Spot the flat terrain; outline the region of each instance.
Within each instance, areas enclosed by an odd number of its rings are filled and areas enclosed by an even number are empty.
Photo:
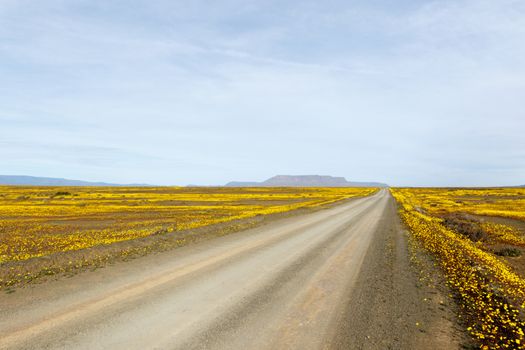
[[[385,349],[458,348],[451,312],[437,303],[427,301],[430,292],[423,288],[416,288],[418,277],[411,268],[404,234],[400,228],[393,199],[387,191],[382,190],[377,194],[306,215],[282,219],[261,227],[237,233],[67,278],[19,289],[10,294],[4,293],[0,296],[0,349]],[[438,291],[433,291],[432,299],[442,299]]]
[[[437,267],[439,266],[456,302],[463,327],[470,335],[477,348],[490,349],[525,349],[525,267],[523,255],[525,251],[525,238],[523,234],[523,224],[525,217],[525,192],[518,188],[396,188],[390,191],[398,201],[400,208],[400,214],[411,233],[411,237],[424,249],[432,255]]]
[[[218,236],[250,226],[250,222],[299,211],[313,211],[351,198],[369,195],[378,190],[374,188],[249,188],[129,187],[64,187],[0,186],[0,288],[23,284],[51,275],[76,272],[83,269],[103,266],[112,261],[126,259],[176,247],[195,241],[197,231],[203,236]],[[210,234],[202,234],[206,229]]]

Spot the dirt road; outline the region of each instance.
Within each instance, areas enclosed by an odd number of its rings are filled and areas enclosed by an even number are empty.
[[[76,276],[26,288],[0,296],[0,349],[308,349],[415,348],[427,338],[426,345],[456,347],[454,341],[448,335],[452,324],[442,321],[448,315],[429,313],[429,306],[419,300],[421,292],[416,290],[409,271],[407,256],[390,194],[384,189],[372,197],[357,199],[342,205],[310,214],[285,219],[257,228]],[[444,336],[430,337],[415,326],[416,320],[427,318],[428,332],[435,325]]]

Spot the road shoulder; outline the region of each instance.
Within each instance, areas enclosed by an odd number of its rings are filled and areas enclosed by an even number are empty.
[[[466,342],[465,337],[457,325],[455,306],[429,257],[414,244],[409,244],[409,238],[398,217],[395,202],[391,198],[379,223],[373,240],[366,256],[360,273],[352,289],[347,296],[346,308],[342,310],[334,338],[326,348],[338,349],[458,349]]]

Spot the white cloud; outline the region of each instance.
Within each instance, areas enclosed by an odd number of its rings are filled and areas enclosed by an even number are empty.
[[[185,183],[220,183],[232,179],[261,179],[261,174],[315,172],[408,185],[469,185],[509,184],[522,182],[525,120],[520,112],[525,81],[525,8],[520,1],[430,1],[389,3],[332,1],[328,3],[260,1],[155,1],[54,1],[43,2],[13,1],[0,3],[0,122],[0,137],[11,156],[0,160],[0,168],[12,172],[29,171],[33,153],[35,172],[47,169],[37,157],[53,158],[53,172],[64,171],[63,177],[99,171],[101,165],[77,164],[73,170],[65,157],[67,146],[79,155],[93,158],[93,149],[104,148],[107,159],[129,158],[126,168],[112,170],[107,176],[124,182]],[[30,139],[39,135],[55,135],[61,147],[48,147],[44,156]],[[145,170],[146,158],[159,157],[155,170]],[[24,154],[25,164],[15,161],[17,153]],[[456,169],[447,176],[446,168]]]

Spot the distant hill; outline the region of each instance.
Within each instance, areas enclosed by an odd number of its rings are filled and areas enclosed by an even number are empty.
[[[228,183],[224,186],[229,187],[254,187],[261,186],[261,183],[257,182],[247,182],[233,181]]]
[[[150,186],[143,184],[131,184],[127,185],[106,183],[102,182],[92,182],[86,181],[65,179],[59,178],[39,177],[16,175],[0,175],[0,185],[16,185],[39,186]]]
[[[240,182],[236,181],[230,182],[225,185],[227,187],[388,187],[387,184],[375,182],[356,182],[348,181],[343,177],[338,177],[315,175],[278,175],[261,182]]]

